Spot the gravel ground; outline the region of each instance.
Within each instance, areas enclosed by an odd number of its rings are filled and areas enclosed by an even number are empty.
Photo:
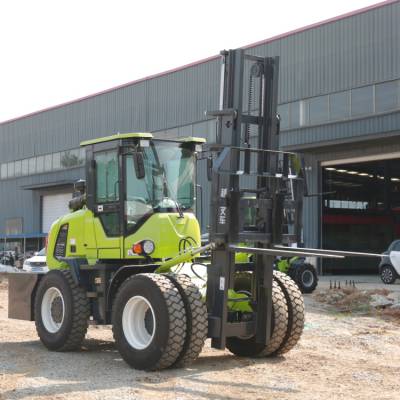
[[[0,399],[155,399],[227,399],[232,400],[255,399],[396,399],[400,398],[400,329],[395,323],[371,317],[342,315],[317,303],[310,297],[306,297],[306,327],[299,345],[285,356],[272,359],[248,359],[235,357],[228,352],[213,350],[207,345],[196,363],[190,368],[152,373],[141,372],[129,368],[123,361],[114,347],[110,329],[91,327],[82,351],[73,353],[53,353],[46,351],[37,338],[33,323],[7,319],[7,294],[6,285],[3,281],[0,285]]]

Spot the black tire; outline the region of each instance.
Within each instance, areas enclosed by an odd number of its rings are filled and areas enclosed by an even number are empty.
[[[298,265],[296,264],[292,265],[290,265],[288,269],[287,274],[295,283],[296,281],[296,276]],[[279,272],[284,273],[284,272],[279,271]]]
[[[396,281],[397,277],[396,271],[394,269],[391,265],[385,265],[383,266],[382,266],[380,274],[382,282],[386,284],[392,284]]]
[[[161,370],[172,366],[182,352],[186,337],[186,316],[184,303],[178,290],[172,282],[165,275],[155,274],[140,274],[129,277],[121,286],[114,301],[112,318],[113,328],[113,333],[117,348],[125,361],[134,368],[142,370]],[[132,310],[136,302],[147,307],[143,314],[143,318],[138,317],[136,325],[131,323],[133,316],[138,315],[137,310]],[[144,345],[140,345],[140,334],[131,334],[132,330],[139,332],[140,328],[131,327],[141,325],[142,333],[145,328],[147,332],[146,340],[142,341]],[[135,338],[139,338],[139,345],[133,345]],[[150,319],[148,317],[150,309]]]
[[[272,329],[270,341],[267,346],[256,342],[254,336],[249,338],[233,337],[228,337],[226,341],[226,347],[235,355],[246,357],[264,357],[273,355],[279,348],[286,335],[288,320],[288,311],[285,297],[282,290],[277,283],[273,280],[272,297],[272,301],[273,305],[272,310]],[[249,291],[249,286],[237,289],[247,291]],[[251,280],[251,274],[248,274],[250,278]]]
[[[170,274],[169,277],[178,289],[182,297],[185,306],[186,316],[186,338],[181,352],[174,364],[177,367],[182,367],[190,365],[193,361],[197,359],[203,348],[208,332],[208,318],[207,309],[200,292],[197,286],[192,281],[189,276],[181,274],[175,275]]]
[[[301,337],[304,327],[305,316],[304,309],[304,302],[302,294],[295,282],[287,275],[279,271],[274,271],[274,278],[281,288],[285,296],[288,307],[288,325],[285,337],[281,345],[276,352],[277,356],[288,352],[297,344]]]
[[[316,270],[314,266],[307,263],[298,265],[295,269],[295,281],[302,293],[312,293],[317,286],[318,282],[318,278]]]
[[[90,312],[89,302],[85,290],[74,282],[71,272],[68,270],[53,270],[44,275],[40,282],[35,297],[34,310],[36,329],[41,341],[49,350],[58,351],[70,351],[79,349],[85,336],[87,331]]]

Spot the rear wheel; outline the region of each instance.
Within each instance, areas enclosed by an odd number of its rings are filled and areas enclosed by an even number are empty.
[[[317,286],[318,282],[318,277],[315,269],[313,265],[306,263],[300,265],[295,267],[294,279],[302,293],[312,293]]]
[[[388,265],[384,265],[381,270],[381,280],[386,284],[393,284],[396,280],[396,274],[392,266]]]
[[[186,316],[186,338],[183,348],[174,365],[181,367],[189,365],[198,357],[201,352],[207,337],[208,319],[207,309],[200,292],[198,288],[187,275],[180,274],[176,275],[168,275],[168,276],[178,289],[182,297],[185,306]]]
[[[117,347],[122,357],[128,364],[137,369],[148,370],[158,370],[170,367],[175,363],[182,351],[186,337],[186,315],[184,303],[181,295],[175,285],[166,276],[157,274],[138,274],[127,279],[121,286],[116,296],[113,307],[113,332]]]
[[[254,336],[248,338],[234,337],[227,337],[226,346],[233,354],[240,356],[258,356],[260,357],[272,355],[279,349],[286,335],[288,320],[288,311],[286,301],[282,290],[277,283],[273,280],[272,297],[272,317],[271,336],[267,346],[256,342]],[[247,284],[244,284],[242,288],[235,284],[235,289],[243,292],[251,290],[251,274],[248,274]],[[245,283],[243,272],[240,276],[241,281]]]
[[[41,280],[36,294],[34,307],[35,313],[35,321],[37,332],[41,341],[48,349],[58,351],[67,351],[79,349],[87,331],[89,315],[89,302],[86,296],[84,289],[75,284],[70,271],[66,270],[54,270],[46,274]]]

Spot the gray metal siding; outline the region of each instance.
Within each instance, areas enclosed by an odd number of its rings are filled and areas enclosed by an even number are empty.
[[[16,120],[0,124],[0,163],[78,147],[80,141],[117,132],[140,131],[156,131],[169,137],[193,135],[211,138],[214,134],[213,122],[207,122],[203,111],[217,108],[219,85],[219,59],[214,59],[184,69],[132,84],[72,103]],[[252,53],[261,55],[280,56],[279,102],[284,103],[305,98],[348,89],[367,84],[400,78],[400,3],[396,2],[275,40],[247,49]],[[361,140],[365,135],[400,130],[399,112],[393,114],[283,132],[280,140],[283,146],[298,146],[359,136]],[[4,230],[4,218],[19,212],[23,213],[25,231],[35,231],[38,227],[31,214],[38,207],[32,199],[32,193],[17,189],[28,182],[37,183],[62,175],[75,176],[75,170],[15,179],[0,182],[0,231]],[[306,219],[313,214],[315,199],[305,205]],[[207,191],[203,171],[198,178]],[[310,230],[306,235],[314,240],[315,232]]]
[[[400,35],[400,3],[394,3],[376,9],[302,32],[273,42],[258,46],[250,51],[255,54],[279,55],[281,60],[280,69],[279,103],[285,103],[295,100],[343,90],[371,83],[389,80],[400,76],[400,53],[399,49]]]
[[[343,139],[354,138],[358,138],[362,140],[368,139],[368,135],[373,135],[385,133],[396,132],[400,133],[400,112],[395,112],[387,114],[375,116],[366,118],[335,123],[287,131],[280,134],[280,144],[282,148],[295,148],[299,146],[303,148],[308,146],[321,145],[327,142]]]
[[[31,185],[46,184],[53,182],[63,182],[67,181],[72,182],[84,177],[84,168],[76,168],[70,170],[43,174],[15,179],[0,181],[0,233],[5,232],[5,222],[7,218],[23,217],[23,228],[25,233],[41,232],[40,207],[40,197],[44,190],[26,190],[23,188]]]
[[[120,131],[144,130],[155,131],[197,122],[205,119],[203,112],[216,107],[218,102],[219,60],[212,60],[188,68],[134,84],[25,118],[0,125],[0,159],[4,161],[15,159],[16,154],[21,158],[76,147],[81,140]],[[400,77],[400,53],[398,44],[400,40],[400,3],[393,3],[370,11],[311,29],[249,49],[249,52],[265,55],[279,55],[281,59],[280,80],[280,103],[347,89],[370,83],[388,80]]]

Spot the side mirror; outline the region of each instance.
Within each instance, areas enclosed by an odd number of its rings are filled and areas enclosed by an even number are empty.
[[[137,179],[143,179],[145,176],[145,169],[144,164],[143,153],[138,151],[135,151],[133,154],[134,168]]]
[[[84,194],[86,188],[86,184],[85,180],[80,179],[74,183],[74,189],[75,191],[81,193],[79,194]]]

